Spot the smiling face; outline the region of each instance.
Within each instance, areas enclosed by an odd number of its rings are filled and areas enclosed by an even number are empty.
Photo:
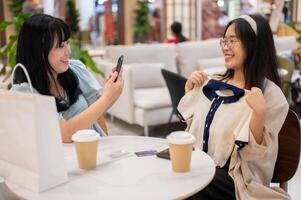
[[[241,41],[235,31],[235,25],[234,23],[229,26],[229,27],[226,32],[223,39],[221,41],[221,46],[223,54],[224,54],[225,64],[228,70],[229,69],[238,70],[242,70],[244,65],[244,62],[246,58],[246,52]]]
[[[67,71],[68,69],[69,55],[70,57],[71,52],[70,45],[69,47],[68,41],[64,41],[60,44],[56,41],[53,46],[48,55],[48,60],[50,65],[54,71],[58,74],[60,74]]]

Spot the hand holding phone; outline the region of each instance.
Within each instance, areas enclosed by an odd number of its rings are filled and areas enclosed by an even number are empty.
[[[120,75],[119,74],[121,70],[124,56],[122,55],[118,58],[116,70],[118,73],[118,75]],[[116,82],[118,78],[118,76],[117,76],[115,80],[113,81]]]

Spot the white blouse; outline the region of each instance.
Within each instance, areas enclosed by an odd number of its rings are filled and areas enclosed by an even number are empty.
[[[195,87],[192,91],[187,93],[180,101],[178,109],[186,121],[188,121],[188,131],[196,137],[196,141],[195,146],[199,147],[210,155],[218,166],[223,167],[232,153],[236,141],[237,142],[241,142],[248,143],[249,127],[249,123],[252,115],[252,111],[245,101],[245,96],[243,93],[241,98],[234,102],[228,103],[222,100],[223,97],[234,97],[233,93],[228,90],[220,90],[216,92],[213,90],[209,91],[213,98],[211,102],[203,92],[203,87]],[[209,84],[218,88],[222,86],[231,86],[223,82],[212,80],[211,80],[208,85],[206,81],[204,85],[207,89]],[[209,138],[206,142],[206,134],[204,135],[205,130],[208,126],[209,130]],[[214,114],[213,120],[210,120],[210,115],[217,106],[218,107]],[[222,101],[220,105],[213,105],[218,98]],[[204,150],[204,145],[208,144],[208,151]],[[248,91],[237,88],[239,90],[244,93],[248,93]],[[209,123],[207,122],[209,118]]]
[[[208,149],[208,153],[218,166],[223,166],[230,157],[229,174],[235,182],[236,198],[244,200],[253,199],[289,199],[289,195],[280,188],[270,188],[269,185],[272,178],[278,150],[278,134],[284,122],[288,112],[289,106],[280,88],[272,82],[266,79],[265,82],[264,93],[267,109],[265,124],[265,130],[262,144],[257,144],[249,127],[252,111],[245,100],[245,95],[241,97],[238,101],[226,104],[222,102],[215,112],[214,116],[209,128]],[[187,130],[197,138],[195,146],[203,148],[206,119],[211,107],[212,103],[204,93],[203,88],[209,82],[205,82],[202,87],[196,87],[185,95],[181,100],[179,104],[178,109],[187,123]],[[235,145],[237,141],[243,141],[246,146]],[[226,93],[220,90],[223,95]],[[249,92],[245,89],[245,94]],[[225,92],[229,95],[229,91]]]

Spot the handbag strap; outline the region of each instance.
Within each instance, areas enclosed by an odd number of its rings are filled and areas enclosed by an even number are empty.
[[[14,68],[11,76],[11,85],[13,85],[13,80],[16,69],[19,67],[22,69],[25,75],[27,80],[30,87],[30,91],[33,93],[34,93],[33,90],[31,81],[28,73],[26,69],[23,64],[19,63],[17,63]]]

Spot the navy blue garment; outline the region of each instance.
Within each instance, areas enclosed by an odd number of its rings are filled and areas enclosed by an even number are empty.
[[[228,173],[229,169],[230,159],[228,159],[228,160],[224,167],[220,168],[222,167],[216,166],[216,168],[215,175],[212,181],[203,189],[199,192],[188,198],[185,200],[236,200],[234,180],[233,182],[233,180]]]
[[[208,152],[208,148],[209,134],[210,134],[209,130],[214,117],[215,113],[221,104],[227,104],[237,102],[245,93],[246,92],[242,89],[226,83],[224,82],[211,79],[211,80],[208,81],[207,85],[204,86],[202,90],[204,94],[212,103],[209,111],[206,117],[204,129],[203,140],[203,151],[207,153]],[[233,94],[232,96],[220,96],[215,92],[219,90],[230,90],[234,93]]]

